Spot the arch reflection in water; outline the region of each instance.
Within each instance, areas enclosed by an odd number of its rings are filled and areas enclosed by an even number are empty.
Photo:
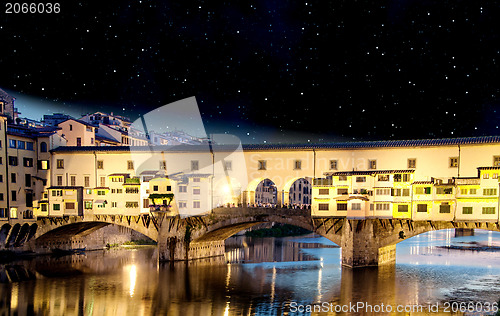
[[[281,314],[289,310],[290,303],[311,304],[319,301],[343,304],[360,301],[372,304],[425,304],[452,300],[495,301],[500,297],[500,265],[497,253],[453,251],[439,247],[450,241],[452,245],[470,242],[500,244],[500,235],[477,231],[476,236],[450,238],[447,231],[438,232],[429,237],[422,235],[398,244],[397,265],[366,269],[341,269],[338,248],[328,248],[328,241],[322,238],[296,238],[268,239],[232,238],[228,246],[229,253],[245,243],[243,255],[229,265],[223,258],[184,263],[157,265],[153,259],[157,255],[154,248],[134,250],[115,250],[104,252],[88,252],[86,256],[70,256],[59,258],[37,258],[36,260],[1,266],[0,307],[2,314],[87,315],[189,315]],[[446,256],[452,257],[448,266],[444,266],[443,261]],[[8,274],[26,277],[9,278]]]

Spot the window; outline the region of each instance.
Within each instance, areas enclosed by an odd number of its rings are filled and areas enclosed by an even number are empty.
[[[376,160],[368,160],[368,169],[376,169],[377,165]]]
[[[134,169],[134,165],[133,161],[129,160],[128,162],[127,160],[127,168],[128,170],[132,170]]]
[[[493,173],[492,175],[492,179],[498,179],[498,173]]]
[[[17,166],[18,164],[18,157],[14,156],[9,156],[9,165],[13,166]]]
[[[100,178],[100,185],[101,187],[105,187],[106,183],[106,177],[102,176]]]
[[[166,170],[166,162],[165,160],[161,160],[160,162],[159,160],[159,169],[162,170]]]
[[[52,196],[62,196],[62,190],[52,190]]]
[[[477,189],[473,188],[475,189],[470,188],[472,189],[469,189],[469,194],[471,195],[475,195],[477,193]]]
[[[201,191],[199,187],[195,187],[194,189],[193,187],[193,193],[194,195],[198,195],[202,192]]]
[[[0,208],[0,218],[6,218],[7,216],[6,208]]]
[[[125,193],[134,194],[140,193],[139,192],[139,188],[135,187],[128,187],[125,189]]]
[[[65,209],[68,210],[74,210],[75,208],[75,203],[73,202],[66,202],[65,205]]]
[[[497,194],[497,189],[495,188],[491,189],[483,189],[483,195],[488,196],[498,195]]]
[[[199,164],[198,160],[192,160],[191,163],[191,171],[195,171],[199,170]]]
[[[16,144],[17,144],[16,140],[13,139],[9,139],[9,148],[16,148]]]
[[[449,160],[449,167],[452,168],[457,168],[458,166],[458,157],[450,157]]]
[[[64,160],[62,159],[57,159],[56,163],[57,169],[64,169]]]
[[[337,202],[337,211],[347,211],[347,203],[345,203]]]
[[[362,176],[363,177],[356,177],[356,182],[359,182],[357,183],[362,182],[366,182],[366,177]]]
[[[431,187],[416,187],[415,190],[415,194],[430,194],[431,192]]]
[[[31,174],[25,174],[25,186],[27,187],[31,187]]]
[[[11,183],[16,183],[16,173],[11,173]]]
[[[340,195],[348,195],[348,189],[346,188],[338,188],[337,190],[337,194]]]
[[[18,209],[15,207],[11,207],[10,210],[10,217],[13,218],[17,218],[18,216]]]
[[[129,201],[125,203],[125,207],[128,208],[135,208],[139,207],[139,203],[136,201]]]
[[[493,166],[500,166],[500,156],[493,156]]]
[[[483,179],[489,179],[489,174],[488,173],[484,173],[483,175]]]
[[[495,207],[483,207],[482,210],[482,214],[495,214]]]
[[[182,193],[186,193],[187,191],[187,186],[179,186],[179,192]]]
[[[76,175],[71,175],[70,178],[70,185],[72,186],[76,186]]]
[[[346,175],[342,175],[338,177],[339,181],[347,181],[347,176]]]
[[[92,189],[85,189],[85,194],[89,195],[92,194]]]
[[[410,189],[406,188],[407,189],[402,189],[402,196],[409,196],[410,194]]]
[[[319,189],[319,195],[329,195],[329,189]]]
[[[200,208],[201,206],[201,202],[199,201],[193,201],[193,208]]]
[[[11,201],[17,201],[17,193],[14,189],[12,192],[11,190]]]
[[[3,182],[3,175],[0,174],[0,183]]]
[[[38,160],[38,169],[41,170],[48,170],[49,168],[49,164],[48,160]]]
[[[97,163],[97,169],[103,169],[103,160],[98,160]]]
[[[439,213],[450,213],[451,211],[451,207],[448,202],[443,202],[442,204],[441,202]]]
[[[112,208],[116,208],[117,206],[117,202],[111,202],[111,206]]]
[[[87,209],[92,209],[92,201],[85,201],[84,204],[84,208]]]
[[[166,186],[166,191],[172,191],[172,190],[171,186]]]
[[[318,206],[318,210],[323,211],[328,211],[329,209],[329,204],[327,203],[319,203]]]
[[[461,187],[460,192],[462,195],[467,195],[468,189],[466,188],[462,188]]]
[[[268,169],[266,167],[266,160],[259,160],[258,163],[258,170],[264,170]]]
[[[63,184],[63,176],[61,175],[57,175],[56,180],[57,178],[57,184],[58,186],[62,186]]]
[[[390,180],[390,176],[388,175],[378,175],[378,181],[388,181]]]
[[[47,152],[47,143],[45,142],[41,142],[40,145],[40,152]]]
[[[391,193],[391,189],[389,188],[379,188],[375,190],[376,195],[390,195]]]
[[[409,158],[407,161],[407,168],[411,169],[416,168],[416,158]]]
[[[153,190],[154,192],[158,191],[158,187],[159,189],[158,185],[155,185],[153,186]]]
[[[427,204],[417,204],[417,212],[424,213],[428,212],[427,211]]]
[[[463,207],[462,210],[462,214],[473,214],[473,207]]]
[[[402,182],[410,182],[411,180],[411,174],[402,174]]]
[[[200,178],[193,178],[193,182],[200,182]]]
[[[375,209],[378,211],[388,211],[390,207],[390,204],[388,203],[376,203],[375,205]]]
[[[352,203],[351,208],[353,210],[361,210],[361,203]]]
[[[48,204],[44,203],[42,203],[41,205],[40,203],[41,209],[42,212],[47,212],[48,210]]]
[[[406,204],[402,205],[398,205],[398,212],[408,212],[408,205]]]
[[[32,142],[26,142],[26,149],[29,150],[33,151],[34,149],[34,143]]]
[[[106,194],[106,191],[104,190],[97,190],[97,195],[101,196]]]
[[[19,141],[21,140],[17,141],[17,145],[18,149],[25,149],[25,145],[26,145],[25,141]]]
[[[143,208],[148,208],[149,206],[149,199],[143,199]]]
[[[437,187],[439,188],[436,188],[436,194],[453,194],[453,188],[449,187],[450,188],[443,187],[445,188],[441,187]]]
[[[391,195],[394,196],[401,196],[401,189],[399,188],[393,188],[395,189],[391,189]]]
[[[224,170],[229,171],[233,170],[232,169],[232,161],[224,161]]]
[[[4,193],[0,193],[0,201],[3,201],[4,199]]]
[[[394,174],[394,182],[401,182],[402,180],[402,174]]]
[[[301,160],[295,160],[294,163],[294,170],[301,170]]]
[[[72,124],[69,124],[69,130],[72,131],[73,129],[73,128]]]
[[[23,160],[23,166],[26,167],[33,167],[33,160],[32,158],[28,158],[24,157]]]
[[[338,168],[338,160],[330,160],[330,170],[337,170]]]
[[[178,207],[181,208],[187,208],[187,202],[185,201],[179,201],[178,203]]]
[[[84,176],[84,185],[85,187],[89,187],[90,185],[90,176]]]

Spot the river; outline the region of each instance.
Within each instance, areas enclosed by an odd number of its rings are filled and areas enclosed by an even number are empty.
[[[377,268],[343,269],[340,264],[340,249],[325,238],[313,235],[282,238],[263,238],[231,237],[226,243],[226,257],[214,259],[172,264],[157,264],[155,247],[121,248],[60,257],[43,256],[31,260],[11,262],[0,266],[0,315],[254,315],[303,315],[316,314],[314,310],[333,315],[344,309],[345,314],[372,314],[407,309],[406,315],[436,314],[434,308],[444,313],[445,309],[472,308],[471,301],[482,314],[500,299],[500,252],[447,249],[440,246],[482,245],[500,246],[500,233],[476,230],[475,236],[455,237],[453,230],[443,230],[420,235],[397,244],[397,264]]]

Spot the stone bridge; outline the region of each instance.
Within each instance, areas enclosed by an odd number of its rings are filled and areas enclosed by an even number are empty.
[[[70,240],[75,237],[83,237],[107,225],[113,224],[130,228],[139,232],[158,242],[159,261],[191,260],[225,255],[224,240],[238,232],[260,223],[284,223],[304,228],[327,238],[342,248],[342,265],[352,267],[374,266],[395,261],[396,244],[401,241],[428,231],[452,228],[481,229],[500,231],[499,223],[495,222],[460,222],[399,220],[389,219],[353,219],[329,217],[311,217],[309,210],[278,208],[217,208],[207,215],[182,218],[178,216],[169,218],[163,213],[154,213],[154,215],[129,216],[109,215],[88,215],[81,217],[45,218],[37,220],[38,229],[34,239],[35,245],[50,245],[62,240]]]

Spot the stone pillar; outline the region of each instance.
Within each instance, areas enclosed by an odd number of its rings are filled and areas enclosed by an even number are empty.
[[[165,219],[160,228],[158,240],[158,259],[160,262],[169,261],[182,261],[219,256],[223,256],[225,253],[225,245],[224,240],[206,241],[192,241],[193,229],[186,226],[185,220],[176,217]]]
[[[369,219],[365,220],[347,220],[343,227],[341,243],[342,251],[342,265],[353,268],[358,267],[363,267],[376,266],[395,262],[395,254],[396,246],[392,245],[383,247],[379,247],[379,240],[377,234],[374,234],[374,225],[377,225],[375,221],[376,220]]]

